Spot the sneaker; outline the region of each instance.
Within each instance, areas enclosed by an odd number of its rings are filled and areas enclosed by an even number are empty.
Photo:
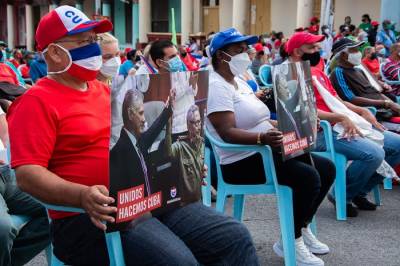
[[[346,205],[346,209],[347,217],[356,217],[358,216],[358,212],[356,208],[351,204],[353,203],[347,203]],[[335,206],[336,209],[336,202],[332,195],[330,194],[328,194],[327,196],[328,200]]]
[[[361,210],[365,210],[372,211],[376,210],[377,206],[371,202],[365,197],[358,196],[353,199],[353,203]]]
[[[304,242],[308,249],[314,254],[321,255],[329,253],[329,247],[325,244],[319,241],[316,237],[312,232],[309,225],[305,228],[302,228],[302,234]]]
[[[317,257],[308,250],[308,249],[305,245],[302,237],[299,238],[295,240],[296,260],[296,265],[299,266],[324,266],[324,264],[323,260]],[[273,245],[273,249],[276,254],[280,257],[284,257],[283,247],[280,241],[278,241]]]

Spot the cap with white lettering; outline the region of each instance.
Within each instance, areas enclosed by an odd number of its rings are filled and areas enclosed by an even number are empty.
[[[113,24],[108,20],[91,20],[81,11],[71,6],[64,5],[58,7],[51,11],[43,17],[41,19],[37,28],[35,36],[38,48],[41,51],[47,47],[51,43],[67,35],[72,35],[92,30],[98,33],[108,32],[108,31],[112,30]]]

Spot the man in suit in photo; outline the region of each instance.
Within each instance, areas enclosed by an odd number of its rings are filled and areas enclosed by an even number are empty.
[[[151,175],[152,173],[149,161],[149,155],[148,151],[157,137],[164,128],[172,114],[172,107],[171,103],[173,97],[167,102],[164,109],[159,116],[150,127],[146,130],[146,122],[144,114],[144,110],[143,97],[142,93],[134,89],[128,91],[125,96],[122,107],[122,114],[124,125],[121,131],[120,138],[110,152],[110,193],[112,197],[117,198],[118,191],[144,184],[144,196],[146,197],[154,193]]]

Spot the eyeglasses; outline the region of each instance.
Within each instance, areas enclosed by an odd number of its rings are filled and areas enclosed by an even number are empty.
[[[64,40],[54,42],[56,43],[62,43],[75,42],[79,44],[77,45],[82,45],[87,43],[90,44],[97,42],[100,42],[104,39],[100,36],[91,36],[87,39],[79,40]]]

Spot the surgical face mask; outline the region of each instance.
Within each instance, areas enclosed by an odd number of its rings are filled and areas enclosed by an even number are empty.
[[[356,52],[358,53],[348,53],[348,62],[353,65],[356,66],[360,65],[361,64],[362,56],[361,52]]]
[[[225,62],[229,64],[230,69],[233,75],[237,76],[244,73],[247,69],[248,67],[251,63],[251,61],[247,53],[245,52],[232,56],[228,54],[225,52],[223,52],[231,58],[231,60],[229,61],[224,60]]]
[[[84,46],[69,50],[55,43],[52,43],[64,51],[68,56],[70,61],[68,65],[64,69],[60,71],[49,71],[48,74],[60,74],[66,72],[72,76],[83,81],[90,81],[95,79],[102,65],[101,49],[98,43],[94,43]],[[43,53],[47,53],[47,47],[43,52]]]
[[[327,29],[324,29],[324,33],[327,35],[329,35],[330,31],[329,28],[325,28]]]
[[[109,78],[115,77],[118,74],[121,63],[121,60],[119,56],[115,57],[114,57],[108,60],[104,63],[102,65],[100,69],[100,73],[106,77]]]
[[[386,53],[386,49],[384,48],[380,49],[378,52],[378,56],[383,57],[385,57]]]
[[[178,56],[176,56],[166,62],[168,65],[168,71],[170,72],[174,72],[185,71],[183,66],[183,62],[181,60]],[[165,62],[164,60],[161,61]]]

